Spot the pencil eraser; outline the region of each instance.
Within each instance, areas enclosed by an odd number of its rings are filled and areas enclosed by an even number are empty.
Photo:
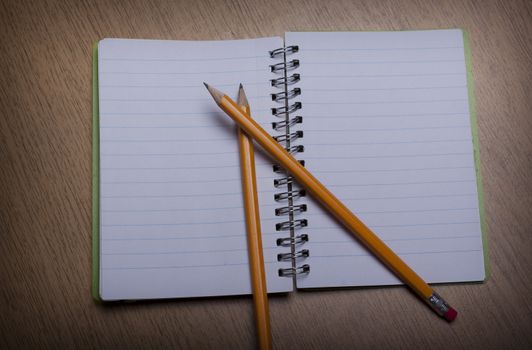
[[[449,307],[449,309],[443,316],[448,322],[452,322],[455,319],[457,315],[457,311],[451,307]]]

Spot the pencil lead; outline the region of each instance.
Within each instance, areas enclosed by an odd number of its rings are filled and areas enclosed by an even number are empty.
[[[218,105],[224,96],[224,94],[220,91],[211,86],[204,82],[204,84],[209,92],[212,96],[216,102]]]
[[[245,106],[243,107],[249,108],[249,103],[246,95],[242,84],[240,84],[239,89],[237,103],[241,106]]]

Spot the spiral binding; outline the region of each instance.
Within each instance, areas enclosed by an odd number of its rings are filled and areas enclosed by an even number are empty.
[[[309,255],[309,251],[308,249],[304,249],[295,253],[281,253],[277,255],[277,260],[280,261],[284,261],[288,260],[291,261],[292,259],[296,259],[302,257],[308,257]]]
[[[280,77],[275,79],[271,79],[271,84],[273,87],[277,87],[281,86],[283,87],[286,85],[291,85],[296,83],[300,81],[300,75],[296,73],[295,73],[288,77]]]
[[[277,201],[290,200],[297,199],[297,198],[305,196],[306,194],[305,190],[293,190],[289,191],[287,190],[286,192],[276,193],[273,198]]]
[[[301,94],[301,89],[299,88],[294,88],[294,89],[287,92],[275,93],[273,93],[271,94],[273,102],[274,101],[278,101],[287,100],[295,97]]]
[[[271,65],[270,64],[271,72],[276,73],[280,72],[283,73],[290,70],[293,70],[299,67],[300,62],[296,59],[295,59],[288,62],[283,62]]]
[[[291,127],[297,124],[299,124],[303,122],[303,120],[302,116],[297,116],[293,118],[292,118],[287,121],[276,122],[272,122],[272,126],[274,130],[279,131],[288,127]],[[297,146],[301,146],[303,145],[299,145]]]
[[[309,273],[310,271],[310,266],[307,264],[305,264],[299,267],[283,268],[278,270],[278,272],[279,276],[284,277],[288,277],[295,276],[299,274]]]
[[[296,245],[303,244],[308,241],[308,235],[306,234],[302,234],[294,237],[288,237],[278,238],[276,242],[278,246],[291,246]]]
[[[302,213],[307,211],[307,207],[306,204],[300,204],[302,205],[288,206],[282,207],[275,209],[275,215],[277,216],[288,215],[291,213]]]
[[[299,130],[298,131],[291,133],[283,135],[280,135],[273,137],[277,142],[282,143],[287,143],[289,139],[290,143],[291,142],[303,137],[303,131]]]
[[[295,102],[294,104],[277,108],[272,108],[272,114],[278,117],[288,117],[290,113],[292,113],[298,110],[299,109],[301,109],[302,105],[300,102]]]
[[[271,72],[281,76],[270,80],[271,86],[283,90],[271,94],[272,100],[282,105],[271,109],[272,115],[281,120],[272,122],[272,130],[281,133],[273,138],[294,156],[305,151],[302,144],[294,144],[303,138],[304,134],[301,130],[291,131],[291,128],[303,123],[303,117],[299,115],[291,116],[303,107],[301,102],[290,103],[291,100],[301,95],[302,91],[300,87],[289,88],[289,86],[296,84],[300,81],[301,77],[298,73],[287,74],[292,70],[296,70],[301,62],[297,59],[287,60],[287,56],[299,52],[299,46],[293,45],[273,50],[269,52],[271,58],[283,58],[282,62],[270,65]],[[308,234],[295,234],[301,229],[308,226],[308,220],[303,218],[295,218],[307,211],[307,205],[294,203],[300,198],[306,195],[305,190],[296,188],[293,177],[287,174],[279,165],[275,164],[272,171],[284,176],[274,179],[274,187],[284,190],[275,194],[274,199],[278,202],[285,202],[286,205],[275,209],[275,216],[286,216],[287,220],[276,224],[276,230],[280,232],[288,232],[289,236],[278,238],[276,242],[278,246],[289,247],[291,252],[277,254],[278,261],[290,261],[293,265],[289,268],[282,268],[278,270],[279,276],[286,277],[291,277],[310,272],[310,266],[306,264],[297,267],[299,260],[309,257],[310,253],[308,249],[299,249],[298,247],[308,242]],[[300,164],[305,165],[304,160],[299,160]]]

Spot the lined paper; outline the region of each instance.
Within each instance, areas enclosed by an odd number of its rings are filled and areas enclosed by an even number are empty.
[[[106,39],[99,43],[100,170],[100,255],[100,293],[103,300],[212,296],[251,293],[247,251],[238,146],[234,124],[217,107],[203,85],[203,80],[229,93],[236,94],[239,82],[244,84],[254,115],[263,126],[270,125],[272,117],[269,111],[275,105],[270,96],[272,88],[268,80],[274,78],[268,67],[273,63],[267,52],[282,45],[281,37],[251,40],[200,42]],[[292,291],[292,280],[278,277],[277,270],[290,265],[276,260],[278,253],[286,252],[286,248],[277,247],[275,225],[279,220],[274,214],[275,208],[272,163],[260,153],[256,157],[268,292]]]
[[[305,152],[303,156],[307,167],[321,181],[418,273],[429,282],[479,281],[485,278],[476,178],[472,141],[462,32],[458,30],[400,32],[286,33],[286,45],[299,45],[299,52],[290,57],[301,61],[297,72],[301,75],[301,95]],[[312,199],[308,198],[308,227],[303,230],[311,238],[303,247],[310,250],[310,256],[303,261],[311,266],[311,273],[298,277],[297,285],[301,288],[396,284],[400,282]]]

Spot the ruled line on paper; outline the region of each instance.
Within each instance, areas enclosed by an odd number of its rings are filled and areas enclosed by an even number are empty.
[[[224,141],[233,140],[233,138],[212,138],[208,139],[153,139],[144,139],[140,140],[136,139],[100,139],[100,142],[113,143],[119,143],[121,142],[126,143],[136,143],[134,142],[143,143],[153,143],[176,142],[207,142]]]
[[[264,69],[250,69],[248,70],[227,70],[225,71],[221,70],[201,72],[167,72],[169,71],[161,72],[149,72],[127,71],[101,71],[100,74],[119,74],[142,75],[199,75],[222,74],[228,74],[247,73],[251,73],[264,72]]]
[[[347,145],[382,145],[405,144],[422,144],[435,143],[458,142],[471,142],[471,139],[466,139],[428,140],[423,140],[417,141],[413,140],[392,142],[367,142],[345,143],[313,143],[312,146],[324,146]],[[165,154],[138,154],[138,156],[170,156],[193,155],[212,155],[209,153],[167,153]],[[351,157],[346,157],[342,158],[336,157],[311,157],[313,158],[304,157],[307,159],[320,159],[324,158],[331,159],[354,159]],[[102,156],[137,156],[137,154],[102,154]],[[213,152],[212,154],[234,154],[234,152]],[[446,154],[427,154],[427,156],[451,155],[451,152]],[[407,158],[409,155],[406,155]]]
[[[478,210],[478,207],[462,207],[456,208],[445,208],[423,209],[418,209],[396,210],[388,210],[366,211],[358,211],[355,213],[361,215],[372,214],[388,214],[409,213],[413,213],[436,212],[457,211]],[[320,212],[312,213],[306,212],[303,216],[310,217],[325,216],[328,214],[318,213]]]
[[[196,180],[176,181],[171,180],[163,181],[101,181],[100,184],[105,185],[132,185],[155,184],[199,184],[212,183],[235,182],[240,182],[242,179],[221,179],[219,180],[200,180],[194,181]]]
[[[221,239],[243,237],[242,234],[237,234],[223,235],[210,235],[204,236],[198,235],[190,236],[156,237],[137,237],[109,238],[105,238],[101,240],[108,241],[161,241],[184,240],[188,240]]]
[[[360,159],[383,158],[402,158],[425,157],[443,156],[466,155],[470,155],[470,152],[452,152],[450,153],[438,153],[416,154],[382,155],[357,156],[347,157],[343,158],[335,157],[313,157],[305,156],[305,159]],[[318,146],[337,146],[344,145],[342,146],[351,145],[357,145],[359,144],[341,143],[333,143],[327,144],[313,143],[311,147]]]
[[[400,185],[411,184],[415,185],[418,184],[439,183],[443,184],[446,183],[450,183],[469,182],[475,180],[469,179],[459,179],[455,180],[447,180],[423,181],[401,182],[396,182],[388,183],[390,182],[372,183],[358,183],[347,185],[341,184],[343,185],[329,185],[329,187],[346,187],[350,186],[385,185],[383,186],[390,185]],[[338,174],[361,173],[365,173],[360,171],[354,170],[325,170],[321,171],[313,171],[314,174]],[[468,169],[471,167],[457,167],[454,169]]]
[[[447,102],[467,102],[467,99],[446,99],[436,100],[431,100],[397,100],[393,101],[389,100],[379,101],[370,101],[348,102],[323,102],[305,101],[305,105],[333,105],[331,104],[338,105],[342,105],[375,104],[397,104],[420,103],[424,103]]]
[[[235,154],[235,151],[214,151],[212,152],[191,152],[159,153],[140,153],[134,152],[136,153],[101,153],[101,156],[106,156],[110,157],[117,156],[115,157],[128,156],[199,156],[206,155],[204,156],[214,155],[218,155]]]
[[[99,59],[102,61],[136,61],[147,62],[151,61],[162,62],[168,61],[175,62],[193,62],[210,61],[217,62],[227,60],[233,61],[234,60],[246,60],[263,59],[267,56],[235,56],[231,57],[211,58],[197,58],[191,59],[169,58],[142,58],[120,57],[103,57]]]
[[[454,126],[444,126],[422,127],[410,127],[388,128],[367,128],[345,129],[326,129],[325,132],[362,132],[375,131],[379,132],[392,131],[421,130],[429,130],[452,129],[465,129],[463,128],[469,129],[469,125],[458,125]],[[311,132],[323,132],[323,129],[304,129],[304,133]]]
[[[203,125],[182,126],[178,125],[163,125],[159,124],[156,126],[151,125],[149,126],[135,126],[105,125],[101,125],[99,129],[123,129],[121,130],[128,129],[205,129],[206,127],[213,128],[225,129],[229,128],[225,125],[218,125],[214,126],[205,124]],[[271,126],[271,123],[257,123],[264,127]]]
[[[471,155],[467,152],[452,152],[450,153],[433,153],[419,154],[381,155],[357,156],[336,157],[332,157],[318,156],[313,157],[305,155],[305,159],[352,159],[375,158],[401,158],[424,157],[449,156],[464,155]],[[320,146],[336,146],[341,145],[345,146],[354,145],[363,145],[368,143],[313,143],[311,147]],[[387,143],[369,143],[370,145],[385,144],[389,144]],[[440,142],[463,142],[461,141],[449,141],[443,140]],[[184,155],[186,154],[168,154],[169,156],[178,155]],[[421,141],[419,143],[433,143],[431,142]],[[189,153],[185,155],[191,155],[196,153]],[[409,141],[408,143],[418,143]],[[197,153],[200,154],[209,154],[207,153]]]
[[[154,212],[166,212],[201,211],[208,211],[227,210],[231,210],[238,209],[242,210],[244,208],[241,206],[230,206],[228,207],[213,207],[191,208],[176,208],[154,209],[121,209],[117,210],[109,209],[102,209],[102,213],[133,213]],[[264,204],[260,206],[265,208],[267,207],[273,208],[277,208],[280,206],[279,202],[274,204]],[[283,218],[278,216],[277,218]]]
[[[230,196],[240,196],[243,194],[240,192],[228,192],[226,193],[214,193],[194,194],[190,194],[168,195],[123,195],[109,196],[111,195],[99,196],[102,198],[175,198],[198,197],[206,197],[213,196],[211,197]],[[273,193],[278,193],[275,191],[269,191],[265,190],[263,191],[258,191],[259,194],[264,193],[272,194]]]
[[[101,184],[125,185],[132,184],[138,185],[139,184],[174,184],[197,183],[201,184],[206,183],[231,182],[240,182],[242,179],[235,178],[233,179],[226,179],[204,180],[194,180],[178,181],[170,180],[148,181],[100,181]],[[334,171],[337,173],[360,173],[389,172],[393,172],[427,170],[427,171],[434,170],[459,169],[462,169],[462,167],[434,167],[432,168],[413,168],[391,169],[376,169],[374,170],[370,169],[354,170],[338,171]],[[257,177],[257,179],[262,180],[273,180],[279,177],[271,176],[269,177]],[[337,158],[331,158],[334,159],[339,159]]]
[[[241,182],[241,179],[237,178],[232,179],[227,179],[205,180],[195,180],[177,181],[171,180],[149,181],[101,181],[100,184],[110,184],[123,185],[136,184],[134,185],[141,184],[186,184],[194,183],[201,184],[209,183],[230,182]],[[267,179],[276,179],[277,177],[272,176],[270,177],[256,177],[260,180]]]
[[[328,79],[333,78],[357,78],[376,77],[380,78],[381,77],[385,78],[392,77],[406,77],[429,76],[462,76],[466,73],[465,72],[439,73],[416,73],[410,74],[406,73],[386,74],[361,74],[351,75],[347,74],[337,75],[326,74],[322,75],[311,75],[305,74],[304,77],[307,78],[324,78]]]
[[[404,114],[390,114],[384,115],[380,114],[372,115],[334,115],[326,114],[327,119],[342,118],[388,118],[415,117],[438,116],[469,116],[468,113],[462,112],[454,112],[452,113],[422,113],[416,114],[412,113]],[[325,114],[314,115],[305,113],[304,118],[324,118]]]
[[[236,223],[241,223],[245,222],[245,219],[239,219],[237,220],[231,220],[219,221],[221,220],[211,221],[206,220],[199,222],[172,223],[149,223],[127,224],[101,224],[102,227],[147,227],[168,226],[166,227],[175,226],[184,226],[207,225],[212,225]],[[261,221],[276,221],[280,220],[276,217],[272,218],[261,218]]]
[[[429,63],[439,63],[460,62],[464,62],[464,58],[460,59],[453,59],[441,60],[443,59],[435,60],[423,60],[401,61],[396,60],[392,61],[380,61],[376,60],[368,61],[328,61],[320,62],[304,61],[304,65],[334,65],[338,64],[342,65],[371,64],[406,64]]]
[[[186,102],[190,101],[197,102],[211,102],[213,98],[166,98],[152,99],[130,98],[112,98],[100,99],[100,101],[107,102],[137,102],[141,103],[146,102]],[[250,96],[249,98],[250,100],[269,99],[271,100],[271,95],[264,95],[262,96]]]
[[[403,168],[393,169],[395,168],[389,169],[365,169],[349,170],[345,172],[356,173],[365,173],[386,172],[390,172],[413,171],[424,171],[443,170],[464,169],[468,169],[471,167],[467,166],[446,166],[442,167],[435,167],[413,168]]]
[[[222,114],[224,112],[218,111],[214,112],[196,111],[187,111],[183,112],[182,110],[170,112],[152,112],[154,111],[146,112],[129,112],[131,111],[123,112],[107,112],[104,110],[100,112],[100,117],[117,116],[122,116],[131,117],[136,116],[140,117],[161,116],[173,116],[180,117],[187,116],[191,118],[196,118],[199,116],[210,118],[209,116]],[[271,113],[271,109],[252,109],[252,111],[267,112]]]
[[[469,235],[442,236],[428,237],[410,237],[386,238],[382,238],[383,242],[404,241],[412,241],[435,240],[448,240],[461,239],[478,238],[478,235],[473,235],[469,234]],[[348,240],[344,240],[328,241],[329,240],[320,241],[312,240],[312,245],[324,245],[342,243],[352,243],[353,239]]]
[[[329,47],[327,48],[316,48],[300,47],[298,52],[302,52],[309,51],[309,52],[316,51],[325,51],[333,53],[335,51],[390,51],[413,50],[435,50],[458,49],[463,49],[463,46],[445,46],[439,47],[436,46],[432,47],[397,47],[389,48],[391,47],[381,48],[344,48],[346,47],[338,48]]]
[[[479,221],[462,221],[458,222],[440,222],[432,223],[400,224],[373,225],[371,225],[372,228],[376,228],[397,227],[407,227],[430,226],[449,226],[453,225],[472,224],[479,224]],[[339,230],[337,225],[332,226],[325,226],[321,227],[313,226],[310,228],[313,230],[321,230],[332,229]]]
[[[463,88],[467,88],[467,85],[460,84],[462,85],[444,86],[429,86],[401,87],[397,87],[389,88],[391,87],[381,88],[310,88],[312,89],[306,88],[305,92],[339,92],[362,91],[395,91],[408,90],[406,91],[415,90],[429,90],[446,89]]]
[[[213,152],[195,153],[191,152],[179,153],[101,153],[100,156],[105,157],[127,157],[152,156],[156,157],[165,156],[199,156],[203,155],[207,156],[214,155],[219,155],[234,154],[234,151],[223,151],[221,152]]]
[[[99,87],[102,88],[158,88],[162,89],[171,88],[193,88],[204,89],[204,86],[196,84],[192,85],[185,85],[165,84],[167,85],[161,84],[157,85],[133,84],[100,84]],[[243,81],[242,84],[245,86],[266,85],[270,86],[270,82],[247,82]],[[212,83],[217,87],[234,87],[239,84],[231,83]]]
[[[432,250],[426,251],[404,252],[395,252],[399,256],[410,255],[433,254],[457,253],[465,253],[478,252],[482,249],[454,249],[452,250]],[[345,254],[323,255],[316,255],[314,254],[310,256],[313,258],[341,258],[350,257],[375,256],[372,254],[367,254],[361,253],[363,254]]]
[[[220,268],[235,266],[239,266],[248,265],[248,261],[243,263],[225,263],[215,264],[193,265],[185,265],[179,266],[181,265],[165,266],[149,266],[127,267],[102,267],[102,270],[139,270],[162,269],[171,269],[194,268],[211,268],[215,267]],[[265,264],[274,264],[279,263],[276,261],[264,261]]]
[[[223,249],[219,250],[215,249],[209,250],[198,250],[176,251],[163,251],[157,252],[159,251],[147,252],[120,252],[106,253],[102,253],[102,255],[112,256],[129,255],[177,255],[184,254],[182,255],[190,254],[215,253],[238,252],[246,252],[248,248],[240,248],[238,249]],[[263,249],[267,250],[278,249],[278,246],[263,246]]]
[[[359,197],[347,198],[343,198],[344,201],[371,200],[382,200],[405,199],[411,199],[432,198],[436,198],[459,197],[466,197],[476,195],[476,193],[470,193],[466,194],[445,194],[423,195],[417,195],[401,196],[379,197]],[[349,186],[354,186],[352,185],[346,185]]]
[[[198,116],[208,117],[214,115],[219,115],[221,112],[204,112],[206,111],[198,112],[192,112],[194,111],[186,112],[181,111],[167,112],[108,112],[102,111],[104,112],[100,112],[100,117],[115,116],[127,116],[125,117],[136,116],[147,117],[155,115],[158,116],[164,115],[165,116]]]
[[[212,166],[208,165],[204,166],[196,166],[174,167],[118,167],[101,167],[101,169],[108,170],[181,170],[196,169],[229,168],[240,168],[240,164],[226,164],[228,165]],[[257,166],[263,166],[269,165],[269,163],[256,163]]]

